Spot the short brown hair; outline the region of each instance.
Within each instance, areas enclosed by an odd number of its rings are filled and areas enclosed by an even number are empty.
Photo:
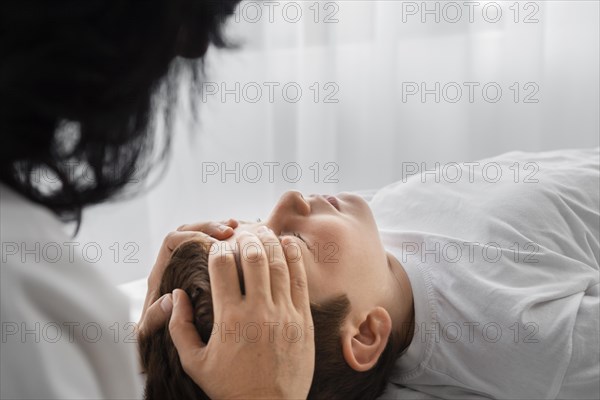
[[[316,350],[315,369],[312,383],[308,398],[314,399],[373,399],[381,394],[398,353],[398,338],[394,335],[390,335],[388,342],[376,365],[372,369],[362,372],[353,370],[346,362],[343,356],[340,338],[340,327],[350,310],[350,303],[346,295],[342,295],[320,304],[311,303],[311,311],[313,318]],[[213,327],[213,312],[208,267],[208,250],[202,243],[191,241],[183,244],[175,250],[162,278],[160,294],[171,293],[176,287],[185,290],[191,300],[194,310],[196,327],[202,340],[206,343],[210,340]],[[154,334],[147,337],[141,337],[139,342],[142,362],[147,375],[145,394],[146,400],[191,399],[208,399],[208,397],[183,370],[166,325]]]

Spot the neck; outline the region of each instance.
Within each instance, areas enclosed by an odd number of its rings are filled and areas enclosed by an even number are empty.
[[[412,340],[414,332],[414,307],[412,290],[408,276],[400,262],[391,253],[387,252],[388,266],[393,277],[391,290],[392,294],[391,303],[388,310],[392,319],[393,328],[397,336],[400,340],[399,352],[403,351],[409,345]]]

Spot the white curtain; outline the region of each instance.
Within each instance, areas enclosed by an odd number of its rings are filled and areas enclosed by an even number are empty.
[[[77,239],[83,245],[93,243],[85,255],[103,269],[116,284],[147,276],[165,233],[186,222],[234,217],[245,219],[264,218],[283,190],[296,189],[306,193],[327,193],[380,187],[403,177],[403,167],[412,161],[431,169],[437,163],[471,161],[513,150],[538,151],[562,148],[599,146],[599,6],[597,1],[459,1],[366,1],[244,1],[227,27],[228,36],[240,44],[239,50],[209,51],[206,68],[207,78],[199,104],[200,123],[189,124],[189,110],[183,108],[178,117],[173,157],[167,175],[154,190],[131,201],[95,207],[84,214],[83,228]]]

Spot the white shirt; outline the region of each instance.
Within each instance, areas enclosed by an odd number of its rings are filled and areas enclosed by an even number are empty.
[[[129,322],[127,301],[124,295],[108,283],[82,256],[82,249],[86,244],[69,237],[58,219],[49,211],[32,203],[5,186],[0,185],[1,251],[1,302],[2,340],[0,350],[0,397],[15,399],[128,399],[142,398],[133,328]]]
[[[414,296],[416,332],[404,355],[399,357],[383,398],[421,397],[460,398],[506,398],[517,399],[566,398],[600,398],[599,262],[600,242],[600,182],[598,149],[561,151],[533,154],[514,152],[468,165],[440,165],[436,173],[418,174],[379,190],[370,202],[384,245],[404,267],[408,275]]]

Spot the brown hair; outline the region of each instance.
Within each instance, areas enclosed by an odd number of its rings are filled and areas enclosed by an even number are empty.
[[[308,398],[314,399],[374,399],[381,394],[398,353],[398,338],[394,335],[390,335],[388,342],[376,365],[372,369],[363,372],[355,371],[348,365],[343,357],[340,338],[340,328],[350,309],[350,303],[346,295],[341,295],[321,304],[311,304],[314,326],[316,353],[314,376]],[[213,312],[208,267],[208,250],[201,242],[191,241],[183,244],[175,250],[162,278],[160,294],[171,293],[176,287],[185,290],[191,300],[195,315],[195,324],[201,338],[206,343],[210,340],[213,324]],[[167,325],[151,336],[139,338],[140,351],[143,365],[147,375],[145,394],[146,400],[195,399],[208,399],[208,397],[183,370],[169,333]]]

